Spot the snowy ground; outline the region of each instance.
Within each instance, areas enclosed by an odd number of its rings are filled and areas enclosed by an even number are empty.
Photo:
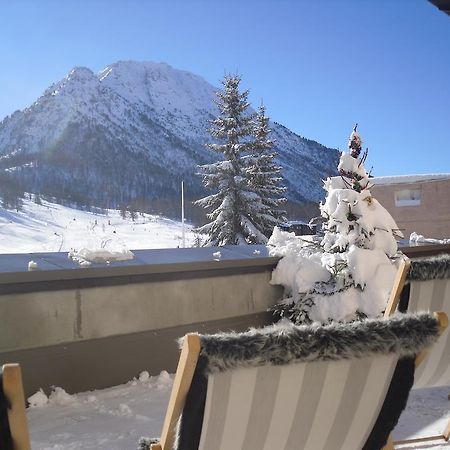
[[[51,395],[48,404],[28,408],[28,417],[33,450],[90,450],[135,450],[140,436],[159,436],[172,383],[172,377],[164,372],[158,377],[147,377],[146,373],[126,384],[104,390],[77,394],[69,396],[60,391]]]
[[[59,390],[55,390],[48,403],[28,409],[28,416],[33,450],[133,450],[137,448],[137,443],[140,436],[157,437],[160,433],[172,382],[172,376],[163,371],[159,377],[149,377],[145,372],[127,384],[99,391],[76,394],[70,396]],[[450,388],[416,390],[411,393],[408,405],[394,434],[396,440],[421,435],[437,434],[441,432],[450,418],[450,403],[447,398]],[[442,441],[413,446],[401,446],[402,450],[413,448],[419,449],[448,450],[450,446]]]
[[[25,200],[23,208],[20,212],[13,211],[0,208],[0,253],[21,253],[69,251],[73,249],[78,250],[83,247],[90,248],[124,249],[173,248],[181,246],[182,236],[182,230],[181,223],[157,215],[138,215],[135,221],[121,218],[118,210],[108,210],[106,215],[83,211],[44,201],[40,206],[29,200]],[[192,246],[195,235],[187,224],[186,229],[186,247]]]

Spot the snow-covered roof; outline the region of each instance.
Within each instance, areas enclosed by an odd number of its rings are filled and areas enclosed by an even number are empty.
[[[281,224],[286,226],[299,225],[309,225],[308,222],[301,220],[291,220]]]
[[[450,179],[450,173],[442,173],[438,174],[421,174],[405,175],[389,176],[385,176],[370,178],[370,183],[376,185],[387,185],[396,184],[413,183],[431,181]]]

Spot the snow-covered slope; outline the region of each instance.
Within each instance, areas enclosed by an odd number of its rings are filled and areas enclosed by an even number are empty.
[[[25,200],[23,208],[20,212],[5,210],[0,208],[0,254],[7,253],[25,253],[79,250],[83,248],[94,250],[103,249],[112,251],[153,248],[174,248],[181,245],[182,233],[181,223],[163,217],[145,214],[139,214],[135,220],[121,218],[119,211],[115,210],[108,210],[101,213],[95,213],[74,209],[57,204],[42,201],[42,205],[38,205],[29,200]],[[186,224],[186,246],[192,246],[194,242],[194,235],[190,226]]]
[[[62,80],[50,86],[34,104],[22,111],[17,111],[0,122],[0,168],[19,178],[25,190],[44,193],[85,203],[90,201],[102,205],[114,205],[134,199],[172,198],[179,193],[180,181],[184,178],[187,192],[194,198],[203,192],[196,166],[218,158],[203,146],[211,139],[208,133],[209,120],[218,113],[214,100],[215,88],[200,77],[188,72],[177,70],[164,63],[119,61],[94,74],[89,68],[76,67]],[[336,173],[338,152],[296,135],[283,126],[273,122],[271,126],[288,189],[288,197],[294,200],[317,201],[324,197],[320,180]]]

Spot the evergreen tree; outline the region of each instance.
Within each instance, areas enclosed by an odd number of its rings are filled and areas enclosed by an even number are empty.
[[[258,243],[264,243],[268,240],[254,221],[254,215],[260,208],[261,199],[249,187],[247,170],[248,166],[246,159],[252,148],[252,117],[247,112],[249,105],[248,100],[248,91],[239,92],[240,77],[236,75],[227,75],[222,82],[224,88],[223,92],[217,92],[217,103],[220,112],[219,116],[212,120],[210,134],[217,141],[206,145],[212,150],[222,155],[224,160],[214,163],[201,166],[204,185],[208,188],[219,191],[194,203],[212,211],[207,216],[211,221],[197,230],[208,235],[206,245],[216,245]]]
[[[122,219],[125,220],[127,217],[127,206],[123,203],[122,202],[119,206],[120,214]]]
[[[279,208],[286,200],[282,195],[287,189],[279,184],[282,182],[281,172],[282,168],[275,163],[275,158],[277,154],[273,149],[274,142],[269,137],[271,131],[269,127],[269,118],[265,113],[265,108],[262,104],[254,118],[253,141],[252,152],[247,161],[248,169],[247,167],[248,182],[251,190],[260,198],[261,202],[255,205],[260,207],[254,216],[254,220],[264,235],[268,237],[272,234],[273,228],[286,220],[285,211]]]
[[[0,176],[0,203],[3,208],[8,209],[16,209],[16,211],[21,211],[23,204],[24,190],[21,186],[19,181],[15,178],[6,172],[3,172]]]
[[[42,205],[42,201],[39,193],[38,193],[34,195],[34,203],[38,205]]]
[[[131,204],[128,208],[129,214],[130,217],[133,222],[137,219],[137,211],[134,205],[135,204]]]

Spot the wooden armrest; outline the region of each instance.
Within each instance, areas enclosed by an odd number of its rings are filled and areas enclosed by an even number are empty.
[[[400,298],[401,293],[405,284],[406,278],[411,265],[411,260],[405,256],[401,261],[394,280],[394,284],[392,288],[388,302],[385,310],[384,317],[388,317],[392,315],[395,311],[398,305]]]
[[[438,322],[439,332],[440,336],[442,334],[448,326],[449,323],[447,314],[446,313],[442,311],[432,313]],[[418,354],[415,360],[415,366],[416,368],[422,363],[426,356],[428,352],[427,348],[426,350],[424,350]]]
[[[23,390],[21,370],[19,364],[4,364],[2,370],[3,373],[2,378],[4,394],[9,400],[12,406],[8,411],[8,419],[14,447],[15,450],[30,450],[30,445],[28,427],[25,408],[25,400]]]
[[[185,402],[194,374],[201,348],[200,339],[198,334],[186,334],[178,365],[169,402],[163,427],[160,442],[153,450],[172,450],[173,444],[175,440],[175,429],[179,418],[182,412]]]

